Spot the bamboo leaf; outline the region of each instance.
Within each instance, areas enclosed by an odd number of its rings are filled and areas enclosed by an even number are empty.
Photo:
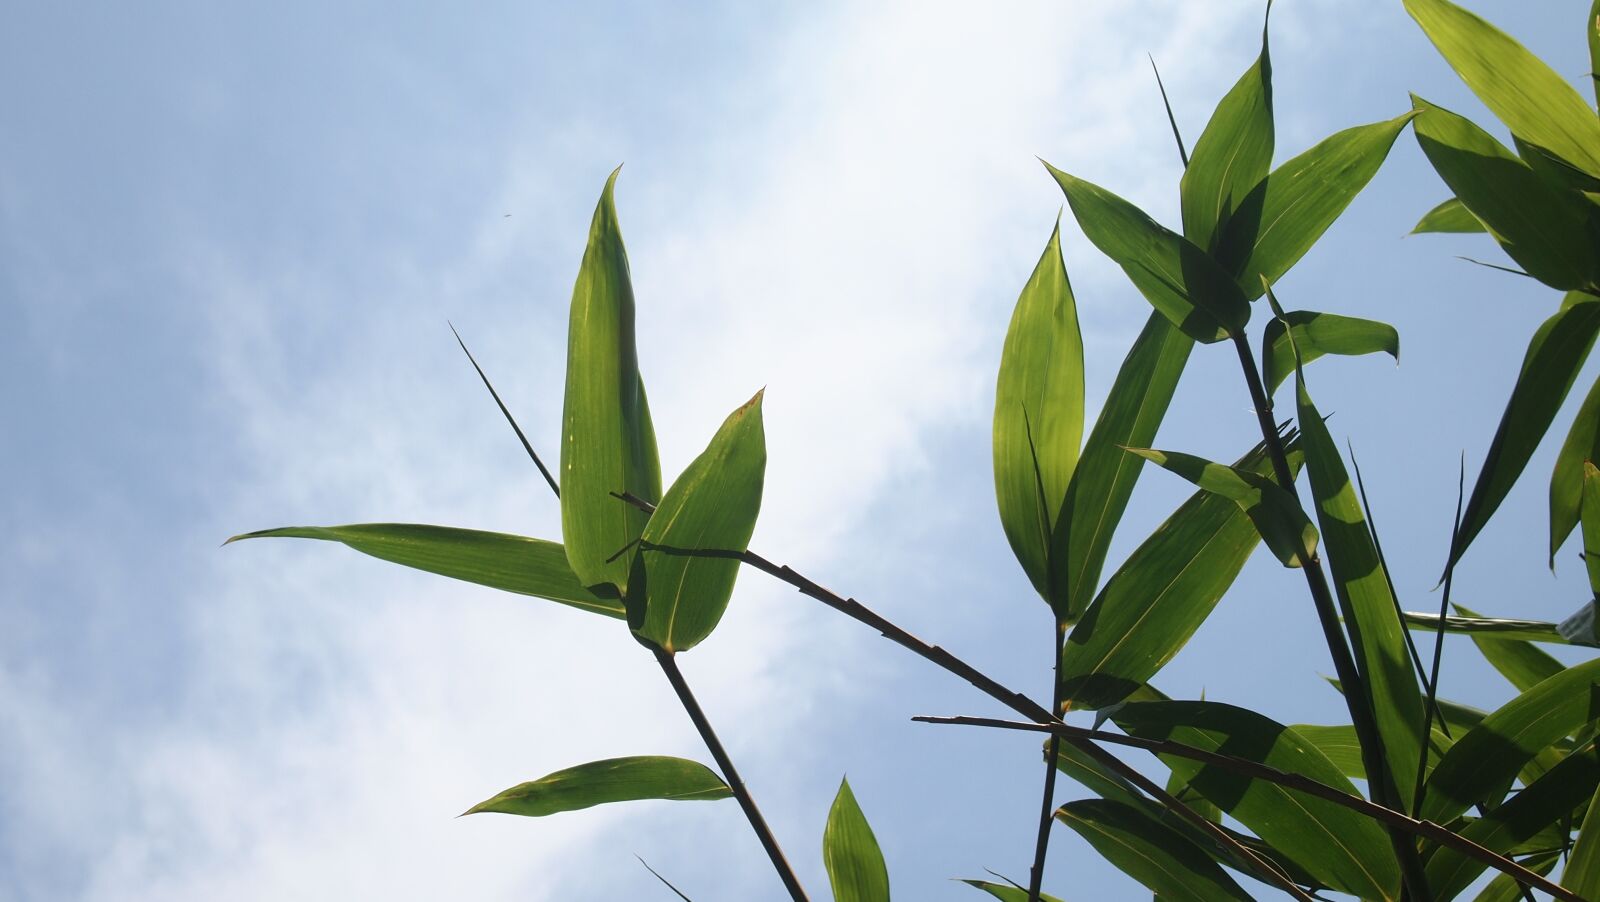
[[[634,323],[634,301],[627,257],[619,229],[613,197],[617,171],[607,181],[590,226],[588,243],[574,288],[570,314],[560,467],[562,530],[568,558],[579,579],[587,586],[612,585],[618,595],[626,590],[633,554],[616,555],[639,538],[649,515],[616,499],[613,494],[626,492],[652,503],[660,498],[661,480],[652,427],[637,364]]]
[[[1600,298],[1575,292],[1567,294],[1559,310],[1542,324],[1531,339],[1516,382],[1463,515],[1459,540],[1451,555],[1457,561],[1490,518],[1522,472],[1567,395],[1600,330]]]
[[[1135,808],[1106,800],[1087,799],[1066,803],[1056,813],[1056,818],[1078,833],[1107,860],[1169,902],[1212,902],[1216,900],[1250,900],[1248,894],[1207,855],[1185,837]]]
[[[1496,791],[1510,782],[1533,757],[1598,716],[1595,687],[1600,680],[1600,658],[1572,666],[1506,703],[1457,740],[1433,772],[1428,785],[1428,793],[1420,817],[1444,824],[1474,804],[1497,802]]]
[[[1424,705],[1407,647],[1407,638],[1389,582],[1347,471],[1324,420],[1307,391],[1302,371],[1297,381],[1297,420],[1301,427],[1306,466],[1335,590],[1366,682],[1375,722],[1378,728],[1389,776],[1400,799],[1411,800],[1416,787],[1416,772],[1424,743]]]
[[[1400,880],[1386,834],[1378,824],[1342,806],[1289,790],[1282,786],[1172,756],[1160,756],[1163,762],[1195,789],[1292,861],[1329,886],[1367,898],[1398,899]],[[1131,735],[1150,739],[1169,740],[1262,763],[1355,794],[1355,788],[1314,745],[1286,727],[1246,709],[1214,702],[1132,702],[1113,713],[1113,720]]]
[[[979,889],[1004,902],[1028,902],[1029,898],[1027,890],[1010,885],[975,879],[962,879],[961,882]],[[1039,899],[1043,902],[1062,902],[1058,898],[1041,892]]]
[[[1595,382],[1585,397],[1558,453],[1551,479],[1549,494],[1550,522],[1550,567],[1554,568],[1555,555],[1579,521],[1583,481],[1583,462],[1600,460],[1600,376]]]
[[[1197,245],[1155,222],[1139,208],[1104,189],[1045,164],[1063,191],[1080,226],[1091,242],[1119,265],[1150,303],[1189,336],[1201,342],[1214,342],[1243,330],[1250,316],[1249,302],[1229,274]]]
[[[1600,785],[1600,761],[1591,750],[1581,754],[1570,755],[1528,786],[1462,829],[1461,835],[1496,853],[1507,854],[1523,843],[1565,820]],[[1428,861],[1425,871],[1429,884],[1439,898],[1448,899],[1463,891],[1483,872],[1485,865],[1450,848],[1439,848]]]
[[[1526,640],[1499,638],[1479,633],[1472,636],[1472,640],[1486,660],[1520,692],[1525,692],[1564,669],[1564,665]],[[1455,611],[1468,617],[1480,617],[1476,613],[1456,603]]]
[[[1002,525],[1015,555],[1037,591],[1064,621],[1069,617],[1068,599],[1052,590],[1052,535],[1076,465],[1083,431],[1084,407],[1083,349],[1072,292],[1060,251],[1059,222],[1017,303],[1004,342],[996,392],[993,444],[995,481]]]
[[[830,811],[823,839],[823,858],[836,902],[890,902],[888,874],[878,843],[846,780],[841,784]]]
[[[1592,599],[1572,615],[1554,626],[1561,640],[1570,644],[1591,647],[1600,647],[1600,628],[1597,628],[1595,603]]]
[[[1584,557],[1591,590],[1595,598],[1600,598],[1600,470],[1591,462],[1585,461],[1583,467],[1584,480],[1581,511],[1582,534],[1584,546]]]
[[[1558,624],[1543,621],[1457,616],[1446,616],[1442,628],[1448,633],[1487,637],[1497,639],[1514,639],[1561,644],[1578,644],[1562,634]],[[1439,628],[1439,619],[1435,614],[1424,612],[1404,612],[1404,618],[1409,628],[1425,632],[1432,632]]]
[[[1527,892],[1516,878],[1509,874],[1501,873],[1492,880],[1476,898],[1474,902],[1520,902],[1527,897]],[[1560,858],[1560,852],[1552,852],[1522,859],[1520,863],[1541,876],[1547,876]]]
[[[1118,703],[1139,689],[1185,645],[1233,582],[1259,541],[1259,534],[1239,506],[1228,499],[1202,490],[1192,496],[1136,549],[1108,581],[1066,640],[1060,668],[1068,710],[1098,709]],[[1237,466],[1263,472],[1268,468],[1264,448],[1258,446],[1239,460]],[[1298,452],[1290,463],[1298,468]]]
[[[1484,226],[1458,198],[1450,197],[1426,213],[1413,229],[1411,234],[1436,233],[1482,233],[1486,231]]]
[[[1549,151],[1577,167],[1600,178],[1600,119],[1568,82],[1520,44],[1478,16],[1444,0],[1405,0],[1406,8],[1448,62],[1475,94],[1514,134]]]
[[[1294,371],[1297,351],[1302,365],[1328,354],[1355,356],[1381,352],[1390,354],[1398,362],[1400,337],[1394,327],[1377,321],[1309,311],[1291,311],[1283,319],[1273,318],[1265,328],[1262,355],[1263,378],[1269,395]]]
[[[1216,254],[1218,261],[1235,276],[1246,297],[1253,300],[1262,295],[1262,278],[1274,283],[1300,260],[1348,207],[1381,166],[1398,135],[1414,114],[1408,113],[1395,118],[1340,131],[1278,167],[1246,198],[1239,212],[1226,223]]]
[[[1289,727],[1324,754],[1343,775],[1351,779],[1366,779],[1365,768],[1358,739],[1352,725],[1322,725],[1296,724]],[[1454,742],[1436,726],[1432,730],[1430,747],[1432,751],[1428,767],[1428,772]]]
[[[227,542],[266,537],[304,538],[339,542],[364,554],[412,568],[518,594],[542,598],[619,619],[624,615],[622,601],[586,590],[573,572],[560,543],[494,532],[416,524],[373,523],[326,527],[290,527],[253,532],[231,538]]]
[[[1198,141],[1180,182],[1181,206],[1185,237],[1199,248],[1214,251],[1219,239],[1247,196],[1267,175],[1274,149],[1274,130],[1271,83],[1271,67],[1267,30],[1264,23],[1261,54],[1220,101]],[[1259,205],[1245,215],[1261,216]]]
[[[1600,898],[1600,788],[1590,801],[1576,840],[1573,844],[1562,876],[1561,885],[1586,898]]]
[[[1314,553],[1317,543],[1317,533],[1294,496],[1265,475],[1213,462],[1183,453],[1130,448],[1129,451],[1183,477],[1203,489],[1231,500],[1245,512],[1266,544],[1286,567],[1301,567],[1303,554]]]
[[[1600,0],[1595,0],[1589,11],[1585,27],[1588,45],[1591,71],[1590,77],[1597,101],[1600,101]]]
[[[732,796],[731,790],[717,775],[703,765],[685,759],[661,756],[636,756],[601,760],[562,770],[508,789],[470,808],[465,814],[491,812],[537,817],[615,802],[654,799],[695,801],[724,799]]]
[[[1069,622],[1080,618],[1094,598],[1109,547],[1143,467],[1122,449],[1127,446],[1148,446],[1156,436],[1195,342],[1154,310],[1124,360],[1081,454],[1052,535],[1052,559],[1066,562],[1053,570],[1058,583],[1052,597],[1065,598]]]
[[[1574,193],[1553,186],[1484,130],[1457,114],[1432,105],[1413,95],[1413,105],[1420,113],[1414,121],[1414,135],[1435,169],[1463,204],[1482,222],[1510,257],[1535,278],[1557,289],[1578,289],[1594,285],[1600,268],[1590,228],[1593,208]]]
[[[766,453],[761,404],[762,392],[728,416],[707,447],[672,484],[645,526],[627,597],[633,630],[641,638],[669,652],[688,650],[711,634],[729,604],[739,565],[736,555],[746,550],[757,520],[763,489]],[[698,551],[725,552],[720,557],[688,553]]]

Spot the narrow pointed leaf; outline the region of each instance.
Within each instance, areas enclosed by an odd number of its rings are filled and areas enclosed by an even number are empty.
[[[1087,799],[1066,803],[1056,813],[1056,818],[1078,833],[1106,859],[1165,900],[1172,902],[1214,902],[1218,900],[1249,900],[1250,896],[1207,855],[1185,837],[1135,808],[1106,800]]]
[[[1549,494],[1550,524],[1550,567],[1554,568],[1555,555],[1579,521],[1583,481],[1583,462],[1600,460],[1600,376],[1595,382],[1585,397],[1558,453],[1551,479]]]
[[[1027,890],[1010,885],[975,879],[962,879],[961,882],[979,889],[1004,902],[1028,902],[1029,897]],[[1041,892],[1039,899],[1043,902],[1062,902],[1058,898]]]
[[[586,586],[612,585],[619,593],[626,588],[632,553],[616,554],[638,538],[649,515],[613,497],[625,491],[652,503],[660,499],[661,479],[654,438],[637,363],[634,326],[634,301],[627,257],[619,229],[613,197],[616,172],[611,173],[597,207],[571,302],[560,468],[563,541],[573,570]]]
[[[1595,794],[1591,799],[1576,840],[1572,846],[1568,861],[1562,875],[1561,885],[1586,898],[1600,898],[1600,788]]]
[[[646,525],[627,596],[634,633],[668,652],[686,651],[707,637],[717,625],[731,598],[739,564],[737,557],[696,555],[688,552],[715,551],[737,554],[746,550],[757,520],[763,489],[766,454],[761,406],[762,392],[728,416],[710,443],[670,487]]]
[[[373,523],[326,527],[291,527],[254,532],[233,537],[229,542],[252,538],[283,537],[336,541],[370,556],[412,568],[505,591],[546,599],[620,619],[624,613],[621,601],[613,597],[603,597],[585,588],[573,573],[562,546],[555,542],[493,532],[418,524]]]
[[[1302,365],[1328,354],[1356,356],[1374,353],[1387,353],[1399,361],[1399,336],[1395,327],[1376,321],[1310,311],[1290,311],[1283,319],[1273,318],[1265,328],[1262,355],[1263,378],[1269,394],[1273,393],[1294,370],[1297,351]]]
[[[1413,105],[1420,112],[1412,125],[1419,143],[1435,169],[1458,199],[1483,223],[1509,256],[1533,277],[1557,289],[1577,289],[1594,285],[1600,268],[1590,228],[1593,207],[1574,194],[1551,185],[1491,135],[1463,117],[1413,96]]]
[[[1013,551],[1038,592],[1063,620],[1068,617],[1067,599],[1052,591],[1052,532],[1077,463],[1083,430],[1084,408],[1083,349],[1072,292],[1060,251],[1058,223],[1014,310],[1004,344],[996,392],[993,444],[996,491],[1002,524]]]
[[[1563,822],[1600,785],[1600,763],[1594,750],[1580,754],[1570,755],[1528,786],[1462,829],[1461,835],[1496,853],[1507,854],[1528,840]],[[1429,884],[1439,898],[1448,899],[1465,890],[1485,869],[1485,864],[1449,848],[1439,848],[1428,861],[1425,871]]]
[[[1453,554],[1457,561],[1490,518],[1522,472],[1554,418],[1591,349],[1600,326],[1600,298],[1575,292],[1567,294],[1559,310],[1542,324],[1529,342],[1518,378],[1464,512],[1458,542]]]
[[[1130,448],[1129,451],[1183,477],[1203,489],[1233,501],[1243,510],[1274,554],[1286,567],[1301,567],[1303,555],[1314,552],[1317,544],[1317,533],[1295,498],[1266,475],[1213,462],[1183,453]]]
[[[1451,197],[1438,205],[1425,214],[1413,229],[1411,234],[1438,233],[1481,233],[1487,231],[1483,225],[1459,199]]]
[[[1180,183],[1181,204],[1185,238],[1209,252],[1247,196],[1267,175],[1274,149],[1270,54],[1264,25],[1261,53],[1220,102],[1197,142]],[[1259,207],[1250,212],[1259,217]]]
[[[1432,775],[1421,817],[1443,824],[1476,803],[1497,801],[1493,794],[1510,781],[1534,756],[1600,715],[1600,699],[1595,688],[1600,681],[1600,658],[1570,667],[1500,707],[1456,741]]]
[[[1510,874],[1500,873],[1491,881],[1479,895],[1475,897],[1475,902],[1520,902],[1527,898],[1527,892],[1520,882]],[[1542,876],[1548,876],[1560,858],[1560,852],[1552,852],[1521,859],[1519,863]]]
[[[729,798],[733,794],[723,780],[705,766],[690,760],[661,756],[634,756],[596,761],[559,771],[508,789],[470,808],[465,814],[491,812],[536,817],[577,810],[608,803],[652,799],[697,801]]]
[[[1584,480],[1581,508],[1581,519],[1584,554],[1589,582],[1594,598],[1600,599],[1600,471],[1591,461],[1585,461],[1583,467]]]
[[[1590,62],[1590,79],[1597,101],[1600,101],[1600,0],[1595,0],[1589,11],[1585,25]]]
[[[1423,746],[1424,703],[1409,654],[1405,629],[1354,487],[1326,423],[1310,397],[1303,376],[1297,379],[1297,420],[1300,425],[1308,475],[1334,586],[1364,676],[1389,775],[1400,800],[1412,800],[1416,784],[1416,770]]]
[[[1053,569],[1058,583],[1051,597],[1066,598],[1067,618],[1071,623],[1080,618],[1094,598],[1109,547],[1143,467],[1140,461],[1125,453],[1124,446],[1148,447],[1154,440],[1195,342],[1154,310],[1124,360],[1082,452],[1052,534],[1052,559],[1066,564]]]
[[[1201,342],[1214,342],[1243,330],[1250,316],[1249,302],[1230,276],[1204,250],[1159,224],[1134,205],[1104,189],[1045,164],[1062,189],[1081,228],[1092,243],[1119,265],[1150,303],[1189,336]]]
[[[1472,636],[1472,640],[1486,660],[1520,692],[1525,692],[1564,669],[1564,665],[1528,641],[1479,633]],[[1459,614],[1475,618],[1481,616],[1457,603],[1453,606]]]
[[[1514,134],[1549,151],[1579,168],[1600,178],[1600,120],[1569,82],[1519,43],[1478,16],[1445,0],[1405,0],[1406,8],[1448,62],[1475,94]]]
[[[1130,555],[1126,562],[1114,573],[1068,637],[1060,664],[1068,710],[1098,709],[1118,703],[1139,689],[1184,646],[1234,581],[1260,540],[1258,533],[1240,507],[1231,500],[1202,490],[1191,497]],[[1264,471],[1268,468],[1263,447],[1258,446],[1238,461],[1237,467]],[[1290,465],[1299,466],[1298,452]]]
[[[1496,639],[1516,639],[1561,644],[1581,644],[1572,641],[1561,633],[1558,624],[1542,621],[1482,617],[1446,616],[1442,627],[1447,633],[1486,637]],[[1404,617],[1409,628],[1424,632],[1432,632],[1440,626],[1437,614],[1424,612],[1405,612]]]
[[[1358,739],[1352,725],[1320,725],[1296,724],[1289,727],[1324,754],[1343,775],[1353,780],[1366,779],[1365,768]],[[1432,729],[1429,773],[1437,761],[1454,742],[1437,725]]]
[[[1331,887],[1367,898],[1398,899],[1399,874],[1386,833],[1377,823],[1349,809],[1270,783],[1171,756],[1161,756],[1163,761],[1192,787],[1295,863]],[[1132,736],[1173,741],[1262,763],[1355,794],[1355,788],[1313,744],[1286,727],[1246,709],[1214,702],[1133,702],[1116,711],[1112,719]]]
[[[823,838],[823,858],[836,902],[890,902],[888,874],[878,843],[846,780],[841,783],[830,811]]]
[[[1253,300],[1262,295],[1262,278],[1274,283],[1300,260],[1348,207],[1381,166],[1398,135],[1413,115],[1409,113],[1395,118],[1340,131],[1276,168],[1245,200],[1241,210],[1229,220],[1219,242],[1216,259],[1235,276],[1246,297]]]

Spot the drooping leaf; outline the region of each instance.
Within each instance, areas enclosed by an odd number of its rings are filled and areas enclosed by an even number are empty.
[[[1374,821],[1341,806],[1270,783],[1173,756],[1161,756],[1163,762],[1195,789],[1280,852],[1329,886],[1367,898],[1398,899],[1400,880],[1387,835]],[[1257,762],[1303,776],[1355,795],[1355,788],[1315,746],[1285,726],[1243,708],[1212,702],[1133,702],[1116,711],[1112,719],[1133,736],[1172,741]]]
[[[1573,844],[1562,876],[1561,885],[1585,898],[1600,898],[1600,788],[1591,799],[1576,840]]]
[[[729,798],[733,794],[723,780],[703,765],[686,759],[662,756],[633,756],[596,761],[555,772],[535,780],[517,785],[473,806],[465,814],[491,812],[537,817],[615,802],[654,799],[698,801]]]
[[[1421,218],[1410,234],[1437,233],[1481,233],[1486,231],[1482,223],[1454,196],[1438,204]]]
[[[635,634],[670,653],[690,649],[711,634],[729,603],[740,563],[735,556],[710,557],[689,553],[704,551],[744,553],[754,530],[762,497],[766,457],[760,391],[752,399],[729,415],[704,451],[675,480],[645,526],[626,600]]]
[[[1285,567],[1301,567],[1305,553],[1314,553],[1317,543],[1317,533],[1294,496],[1266,475],[1217,463],[1184,453],[1129,448],[1129,451],[1181,476],[1203,489],[1233,501],[1249,518],[1269,548]]]
[[[823,858],[836,902],[890,902],[888,874],[878,843],[846,780],[841,784],[828,816],[823,838]]]
[[[1184,236],[1198,247],[1213,252],[1223,231],[1247,197],[1267,175],[1274,149],[1274,126],[1272,104],[1271,67],[1267,30],[1264,24],[1261,53],[1219,103],[1199,139],[1179,184]],[[1260,206],[1243,214],[1259,218]]]
[[[1534,756],[1600,715],[1600,699],[1594,688],[1600,681],[1600,658],[1572,666],[1506,703],[1457,740],[1430,777],[1427,796],[1420,817],[1443,824],[1466,810],[1471,804],[1496,801],[1495,792],[1510,781]]]
[[[613,497],[624,491],[651,503],[660,499],[661,479],[652,426],[638,368],[635,344],[634,301],[627,257],[618,224],[613,196],[617,171],[607,181],[590,226],[588,243],[574,288],[570,316],[560,464],[561,502],[563,539],[572,569],[586,586],[612,585],[619,594],[626,589],[632,561],[631,551],[618,555],[639,537],[649,515]]]
[[[1443,627],[1447,633],[1489,637],[1496,639],[1514,639],[1561,644],[1575,644],[1560,632],[1557,624],[1544,621],[1456,616],[1446,616]],[[1433,613],[1407,611],[1404,615],[1408,628],[1425,632],[1432,632],[1439,627],[1439,618]]]
[[[1550,567],[1554,568],[1555,555],[1579,521],[1583,481],[1582,462],[1600,460],[1600,377],[1597,378],[1582,403],[1557,456],[1550,483],[1549,498],[1550,520]]]
[[[555,542],[493,532],[418,524],[373,523],[326,527],[291,527],[253,532],[231,538],[227,542],[264,537],[287,537],[335,541],[373,557],[412,568],[523,595],[542,598],[620,619],[624,614],[622,602],[614,597],[603,597],[585,588],[573,573],[562,546]]]
[[[1405,0],[1405,7],[1456,72],[1486,106],[1517,136],[1548,150],[1577,167],[1600,178],[1600,120],[1569,82],[1519,43],[1478,16],[1445,0]]]
[[[1034,586],[1064,621],[1069,615],[1067,599],[1052,590],[1052,533],[1077,462],[1083,433],[1084,403],[1083,349],[1072,291],[1060,252],[1059,222],[1016,305],[1005,340],[997,383],[993,440],[995,483],[1002,525],[1014,552]]]
[[[973,879],[962,879],[961,882],[979,889],[1004,902],[1028,902],[1028,891],[1012,885]],[[1039,899],[1043,902],[1062,902],[1058,898],[1041,892]]]
[[[1416,771],[1423,746],[1424,705],[1407,647],[1407,638],[1390,585],[1354,487],[1326,423],[1310,397],[1302,374],[1297,380],[1297,419],[1302,431],[1302,446],[1331,576],[1366,686],[1382,745],[1388,774],[1400,800],[1411,801],[1416,785]]]
[[[1052,536],[1052,556],[1066,565],[1056,567],[1054,575],[1059,582],[1052,597],[1065,598],[1069,621],[1076,622],[1094,598],[1109,547],[1143,467],[1140,461],[1125,453],[1125,446],[1145,447],[1152,443],[1195,343],[1158,312],[1153,310],[1120,368],[1078,462]]]
[[[1217,900],[1250,900],[1249,895],[1206,854],[1182,835],[1135,808],[1103,799],[1086,799],[1067,803],[1056,812],[1056,818],[1077,832],[1107,860],[1167,901],[1174,902],[1213,902]]]
[[[1291,311],[1282,319],[1273,318],[1265,328],[1262,352],[1263,377],[1268,393],[1273,393],[1294,370],[1296,350],[1303,365],[1327,354],[1355,356],[1381,352],[1389,354],[1399,361],[1399,336],[1395,327],[1376,321],[1310,311]]]
[[[1189,336],[1201,342],[1214,342],[1243,330],[1251,314],[1248,301],[1228,273],[1198,246],[1160,225],[1134,205],[1104,189],[1045,164],[1062,189],[1079,224],[1090,241],[1118,264],[1150,303]]]
[[[1415,136],[1435,169],[1461,202],[1482,222],[1510,257],[1535,278],[1557,289],[1578,289],[1595,284],[1600,265],[1589,228],[1592,207],[1575,194],[1551,185],[1488,133],[1461,116],[1413,96],[1413,105],[1420,112],[1413,124]]]
[[[1112,575],[1065,642],[1061,670],[1068,710],[1098,709],[1118,703],[1140,688],[1183,647],[1233,582],[1260,539],[1245,513],[1231,500],[1202,490],[1191,497],[1127,558],[1126,562]],[[1268,467],[1264,448],[1258,446],[1238,461],[1237,467],[1265,471]],[[1298,467],[1298,453],[1290,464]]]
[[[1525,692],[1564,669],[1564,665],[1529,642],[1521,639],[1497,638],[1480,633],[1472,636],[1472,640],[1486,660],[1520,692]],[[1459,614],[1474,618],[1481,617],[1477,613],[1460,605],[1453,605]]]
[[[1235,276],[1246,297],[1253,300],[1262,295],[1262,278],[1274,283],[1300,260],[1344,211],[1379,169],[1398,135],[1413,115],[1409,113],[1396,118],[1342,130],[1276,168],[1245,200],[1242,209],[1226,224],[1217,252],[1218,261]]]
[[[1600,783],[1600,759],[1591,751],[1570,755],[1530,785],[1461,830],[1461,835],[1496,853],[1507,854],[1524,842],[1566,819]],[[1427,882],[1440,899],[1449,899],[1462,891],[1484,871],[1485,864],[1450,848],[1439,848],[1428,861],[1426,869]]]
[[[1559,310],[1542,324],[1531,339],[1516,382],[1463,514],[1459,541],[1452,554],[1457,561],[1496,510],[1522,472],[1559,409],[1600,331],[1600,298],[1575,292],[1566,295]]]

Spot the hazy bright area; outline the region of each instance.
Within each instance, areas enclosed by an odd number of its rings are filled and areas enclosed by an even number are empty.
[[[1181,130],[1192,143],[1214,103],[1258,52],[1263,2],[1090,2],[1044,4],[405,4],[10,4],[0,24],[0,473],[0,899],[670,899],[635,853],[697,900],[776,898],[781,890],[734,803],[617,805],[543,819],[454,815],[504,787],[589,759],[640,753],[708,757],[652,662],[615,621],[389,566],[333,545],[281,542],[217,548],[229,534],[289,524],[414,520],[560,538],[559,510],[449,334],[456,324],[539,449],[556,450],[568,300],[595,200],[613,167],[638,300],[640,354],[669,480],[735,405],[766,385],[767,495],[752,547],[876,608],[1018,687],[1047,697],[1053,620],[1012,559],[995,510],[989,439],[995,374],[1008,315],[1063,202],[1037,156],[1110,188],[1175,226],[1180,166],[1146,53],[1160,64]],[[948,878],[1027,875],[1042,772],[1038,737],[909,723],[912,714],[1000,714],[980,694],[756,572],[745,572],[723,627],[682,663],[804,880],[822,896],[821,829],[842,774],[876,829],[898,899],[979,899]],[[1505,259],[1481,236],[1402,237],[1447,192],[1406,133],[1377,177],[1324,241],[1276,287],[1286,305],[1381,319],[1399,327],[1403,353],[1317,363],[1317,400],[1337,438],[1352,441],[1405,607],[1436,607],[1461,454],[1475,474],[1532,332],[1559,300],[1549,288],[1456,258]],[[1408,110],[1407,91],[1492,123],[1394,1],[1282,0],[1271,23],[1280,160],[1338,129]],[[1348,714],[1321,676],[1333,670],[1299,577],[1260,554],[1195,639],[1154,681],[1169,694],[1239,702],[1285,722],[1343,722]],[[1456,599],[1487,614],[1560,620],[1589,595],[1575,556],[1545,569],[1545,488],[1554,438],[1461,565]],[[1229,461],[1250,444],[1255,426],[1231,351],[1197,349],[1158,444]],[[1084,329],[1091,416],[1149,307],[1066,218],[1063,243]],[[1589,69],[1581,31],[1587,3],[1469,2],[1577,82]],[[1056,828],[1045,890],[1070,900],[1148,897],[1065,829]],[[1442,695],[1490,707],[1513,694],[1463,639],[1447,642]],[[1188,485],[1154,469],[1142,478],[1113,562],[1188,494]]]

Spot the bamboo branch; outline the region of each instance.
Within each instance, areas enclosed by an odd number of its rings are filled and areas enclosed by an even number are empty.
[[[1046,759],[1046,768],[1034,859],[1030,872],[1028,892],[1028,902],[1039,902],[1052,823],[1055,809],[1054,800],[1060,737],[1052,733],[1047,744]],[[1052,703],[1052,712],[1060,712],[1063,700],[1062,660],[1068,624],[1058,621],[1055,631]]]

